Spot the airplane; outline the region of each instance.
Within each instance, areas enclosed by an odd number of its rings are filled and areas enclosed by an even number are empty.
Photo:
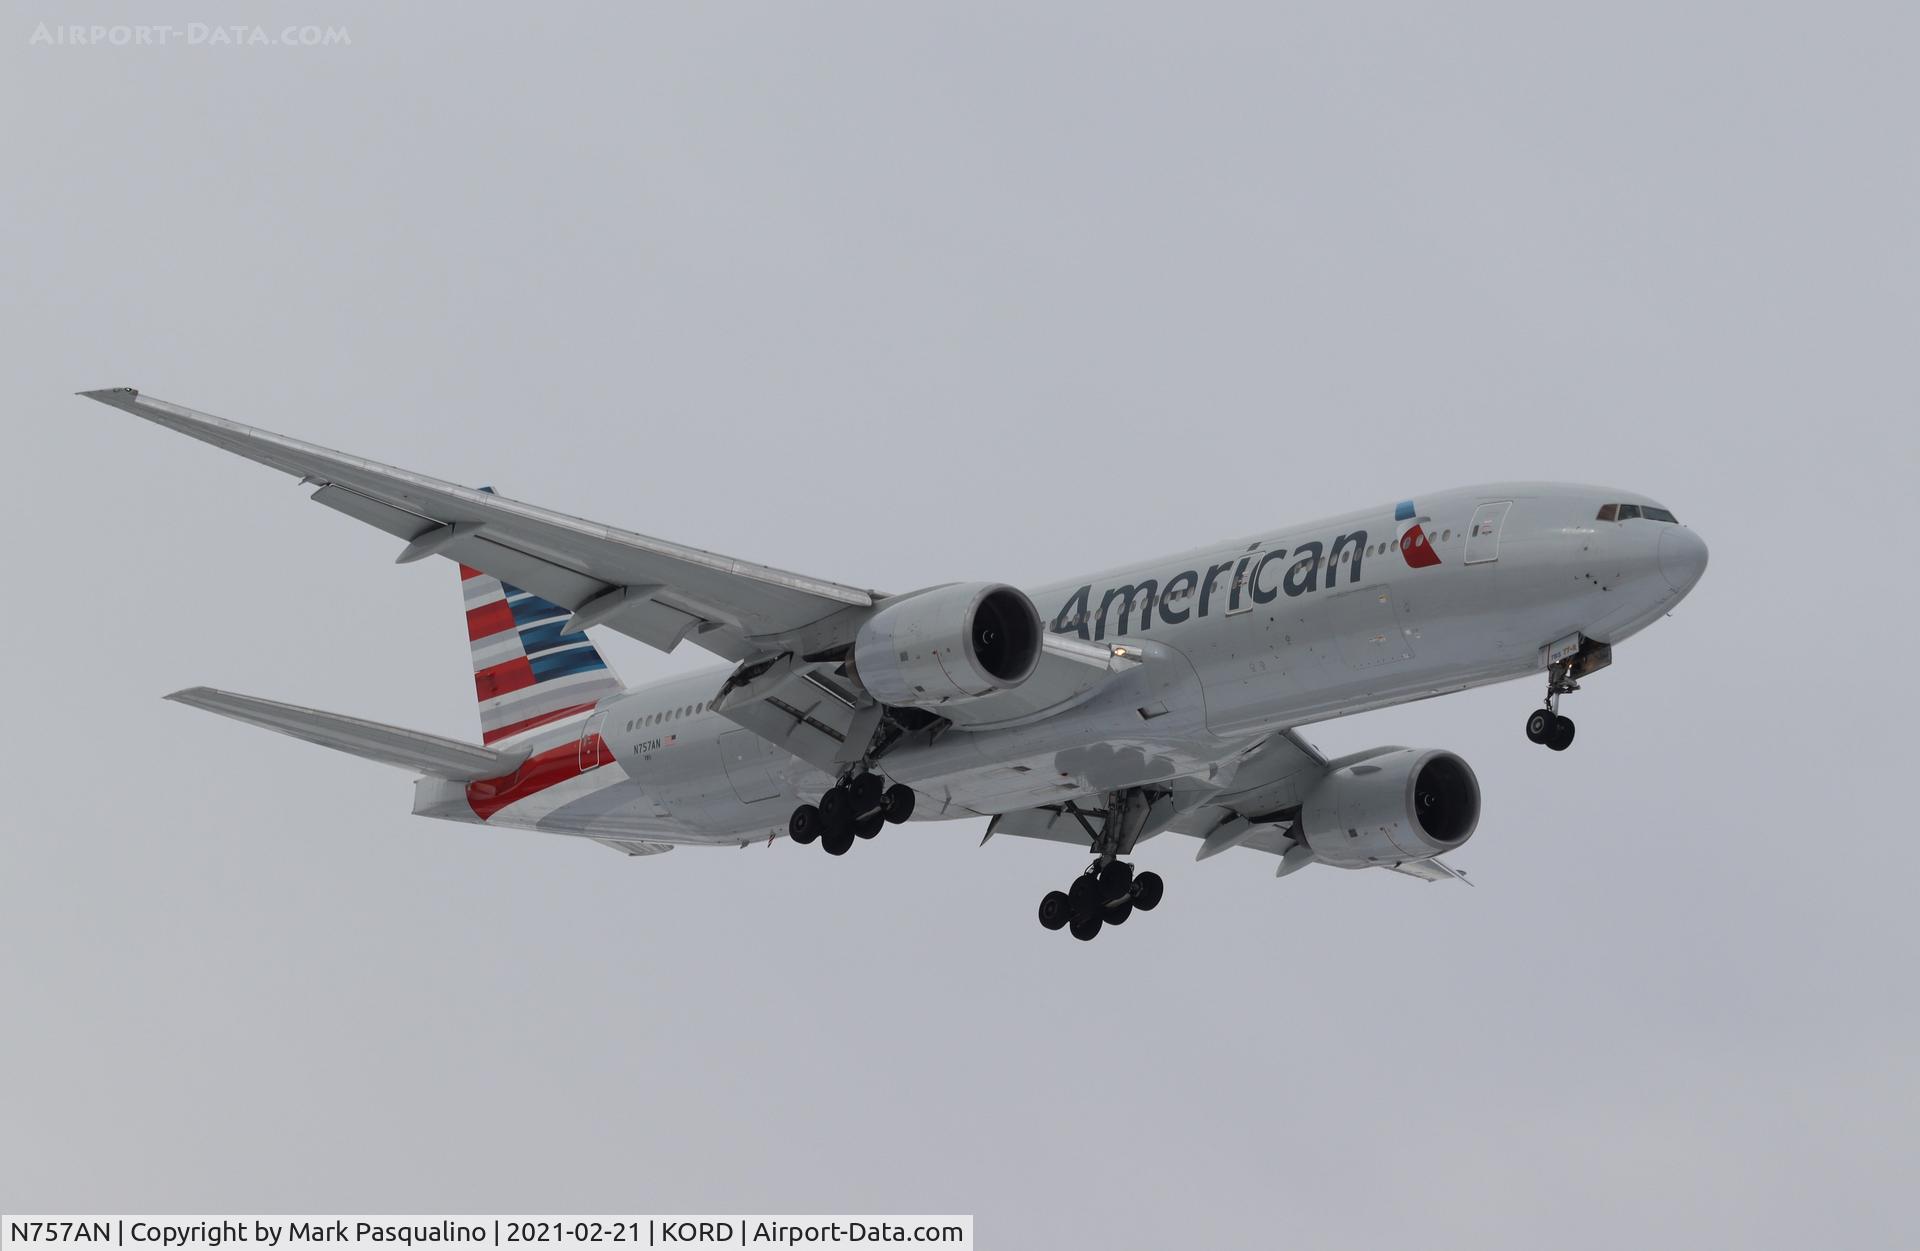
[[[1308,867],[1382,868],[1429,881],[1465,880],[1442,856],[1463,847],[1479,825],[1480,785],[1468,763],[1448,750],[1383,746],[1328,760],[1298,733],[1305,724],[1544,673],[1545,700],[1526,717],[1526,738],[1557,752],[1575,740],[1560,700],[1612,660],[1613,648],[1669,613],[1705,573],[1708,546],[1664,507],[1632,491],[1525,481],[1455,488],[1269,531],[1026,591],[1002,583],[946,583],[894,594],[809,577],[615,528],[320,447],[115,387],[79,394],[299,478],[317,503],[395,536],[401,564],[436,556],[458,563],[481,725],[480,744],[201,686],[167,698],[415,773],[415,815],[584,837],[637,857],[694,844],[738,847],[783,836],[838,857],[892,823],[988,817],[987,833],[1080,845],[1093,859],[1066,889],[1046,892],[1038,911],[1042,926],[1088,940],[1161,902],[1164,881],[1130,863],[1139,842],[1168,831],[1197,838],[1199,860],[1239,847],[1275,856],[1277,877]],[[599,626],[669,652],[690,641],[732,666],[624,687],[587,633]]]

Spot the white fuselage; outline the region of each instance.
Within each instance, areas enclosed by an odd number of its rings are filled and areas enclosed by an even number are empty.
[[[1705,546],[1689,529],[1662,520],[1599,521],[1603,504],[1654,505],[1634,493],[1591,487],[1525,483],[1464,488],[1416,498],[1417,535],[1433,537],[1431,552],[1400,549],[1408,508],[1389,504],[1029,591],[1050,630],[1139,649],[1147,658],[1064,710],[1026,717],[1015,691],[989,696],[934,742],[908,742],[883,757],[880,770],[919,792],[918,818],[994,814],[1206,773],[1277,730],[1541,672],[1549,646],[1575,636],[1611,646],[1660,618],[1692,587],[1705,565]],[[611,759],[563,788],[493,814],[492,823],[584,834],[646,834],[663,842],[738,843],[783,833],[795,803],[817,799],[834,779],[706,708],[728,674],[716,669],[633,688],[602,703],[582,727],[583,740],[598,735]]]

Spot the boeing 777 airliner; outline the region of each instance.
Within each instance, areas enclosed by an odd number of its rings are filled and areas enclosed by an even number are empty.
[[[1035,589],[962,582],[891,594],[808,577],[629,532],[350,456],[117,388],[81,394],[300,478],[315,501],[395,536],[402,563],[436,555],[458,562],[480,714],[480,745],[200,686],[168,698],[417,773],[416,814],[586,837],[638,857],[689,844],[737,846],[782,835],[839,856],[892,822],[990,816],[987,832],[1079,844],[1094,857],[1067,889],[1045,894],[1039,921],[1085,940],[1159,904],[1163,881],[1126,861],[1140,841],[1168,830],[1198,838],[1200,859],[1237,847],[1273,854],[1282,876],[1308,865],[1387,869],[1434,881],[1461,876],[1440,859],[1474,834],[1481,805],[1476,775],[1449,751],[1385,746],[1328,761],[1296,733],[1311,722],[1516,678],[1545,675],[1545,700],[1525,719],[1528,740],[1562,752],[1575,736],[1559,700],[1612,659],[1612,648],[1668,613],[1704,574],[1708,548],[1666,508],[1627,490],[1543,483],[1500,483],[1425,494]],[[586,633],[598,625],[668,651],[690,640],[732,666],[626,688]]]

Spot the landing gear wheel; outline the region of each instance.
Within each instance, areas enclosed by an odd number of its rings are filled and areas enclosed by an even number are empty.
[[[1056,890],[1048,893],[1041,902],[1038,912],[1040,923],[1049,931],[1061,929],[1070,921],[1071,907],[1067,894]]]
[[[819,809],[811,804],[802,804],[795,809],[790,818],[789,825],[789,836],[796,844],[805,845],[812,843],[820,834],[825,825]]]
[[[1084,874],[1074,880],[1067,893],[1072,909],[1073,915],[1077,918],[1094,916],[1101,903],[1098,879],[1090,874]]]
[[[836,787],[824,793],[819,805],[819,810],[823,819],[823,833],[836,833],[850,830],[850,817],[848,796],[844,788]]]
[[[916,796],[914,791],[906,785],[896,783],[888,788],[883,797],[883,803],[885,819],[888,823],[899,824],[906,822],[911,816],[914,809]]]
[[[823,848],[828,854],[836,856],[844,855],[853,845],[855,837],[851,830],[841,832],[829,832],[821,835],[820,841]]]
[[[855,820],[852,825],[852,834],[861,839],[871,839],[879,832],[885,823],[885,819],[882,813],[876,812],[869,816]]]
[[[1538,744],[1547,744],[1553,736],[1558,719],[1551,709],[1543,708],[1535,709],[1528,717],[1525,730],[1527,738],[1532,742]]]
[[[1131,915],[1135,906],[1130,899],[1120,904],[1108,907],[1102,920],[1104,924],[1117,926],[1125,923]]]
[[[1083,920],[1077,919],[1070,923],[1070,931],[1075,938],[1081,941],[1090,941],[1099,934],[1103,924],[1102,918],[1095,916]]]
[[[1131,885],[1132,907],[1144,911],[1152,911],[1161,900],[1164,889],[1163,879],[1156,873],[1149,871],[1136,875]]]
[[[1546,745],[1553,751],[1564,751],[1573,743],[1575,735],[1575,723],[1564,715],[1556,718],[1553,733],[1546,741]]]
[[[1126,896],[1129,892],[1133,877],[1133,866],[1127,863],[1115,860],[1100,871],[1099,880],[1103,902],[1110,902]]]
[[[885,783],[878,774],[864,773],[853,778],[846,787],[850,804],[850,814],[857,820],[865,817],[881,808]]]

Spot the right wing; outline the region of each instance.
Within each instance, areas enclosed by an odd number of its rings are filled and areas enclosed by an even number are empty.
[[[850,622],[879,598],[873,592],[763,566],[611,527],[345,454],[145,396],[130,388],[110,388],[80,394],[315,484],[312,499],[406,541],[401,562],[439,553],[575,611],[569,631],[600,623],[667,651],[687,638],[731,660],[777,651],[810,652],[852,636]]]

